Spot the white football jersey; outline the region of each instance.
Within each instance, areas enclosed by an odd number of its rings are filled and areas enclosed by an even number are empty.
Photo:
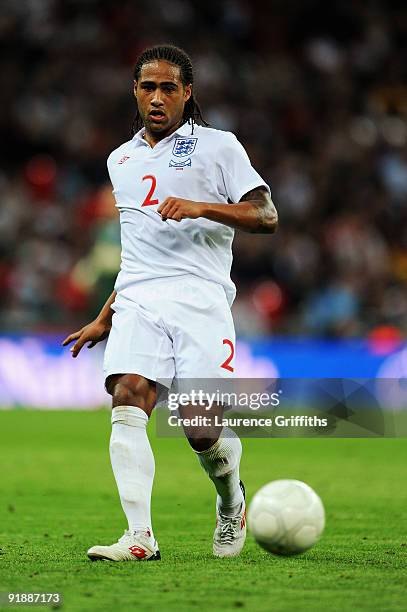
[[[115,290],[123,296],[132,299],[137,295],[137,283],[152,279],[184,275],[194,275],[223,285],[230,305],[235,297],[235,287],[230,278],[234,230],[222,224],[202,218],[196,219],[184,219],[180,223],[172,220],[163,221],[156,208],[168,197],[177,197],[205,203],[236,203],[249,191],[260,186],[269,187],[252,166],[243,147],[232,133],[195,125],[193,133],[190,124],[185,124],[152,148],[143,137],[144,127],[129,141],[120,146],[110,154],[107,164],[117,206],[120,212],[122,253],[120,270],[115,285]]]

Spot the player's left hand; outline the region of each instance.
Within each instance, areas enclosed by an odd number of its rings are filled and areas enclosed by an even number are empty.
[[[202,216],[203,212],[203,206],[201,203],[179,198],[171,197],[167,197],[161,204],[156,211],[161,215],[163,221],[170,219],[179,222],[183,219],[189,218],[190,219],[196,219]]]

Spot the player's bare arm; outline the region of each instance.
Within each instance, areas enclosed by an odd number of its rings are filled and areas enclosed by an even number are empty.
[[[259,233],[274,233],[278,224],[278,217],[276,209],[267,189],[262,185],[245,194],[237,204],[213,203],[196,202],[184,199],[172,197],[166,198],[158,209],[164,221],[170,219],[179,222],[183,219],[196,219],[201,217],[248,232]]]
[[[63,341],[62,345],[66,346],[76,339],[75,344],[70,348],[73,358],[77,356],[85,343],[90,342],[87,348],[92,348],[99,342],[105,339],[109,334],[111,327],[111,321],[113,313],[111,307],[116,297],[116,291],[113,292],[104,305],[96,319],[82,328],[78,331],[71,334]]]

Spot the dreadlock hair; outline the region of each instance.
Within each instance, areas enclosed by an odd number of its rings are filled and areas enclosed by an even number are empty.
[[[134,80],[139,81],[142,66],[146,63],[157,60],[164,60],[180,68],[181,80],[184,86],[189,84],[193,85],[193,69],[191,59],[184,50],[172,45],[158,45],[145,49],[137,59],[134,71]],[[204,119],[199,104],[192,91],[191,96],[185,105],[182,124],[190,123],[193,132],[195,123],[202,124],[206,126],[210,125]],[[132,137],[143,125],[142,120],[138,109],[132,125]]]

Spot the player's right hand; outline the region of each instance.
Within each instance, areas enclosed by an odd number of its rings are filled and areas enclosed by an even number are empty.
[[[77,356],[86,342],[90,342],[87,348],[92,348],[99,342],[105,339],[109,334],[112,325],[96,320],[88,324],[78,331],[71,334],[62,342],[62,346],[68,346],[72,341],[76,340],[75,344],[70,348],[73,358]]]

